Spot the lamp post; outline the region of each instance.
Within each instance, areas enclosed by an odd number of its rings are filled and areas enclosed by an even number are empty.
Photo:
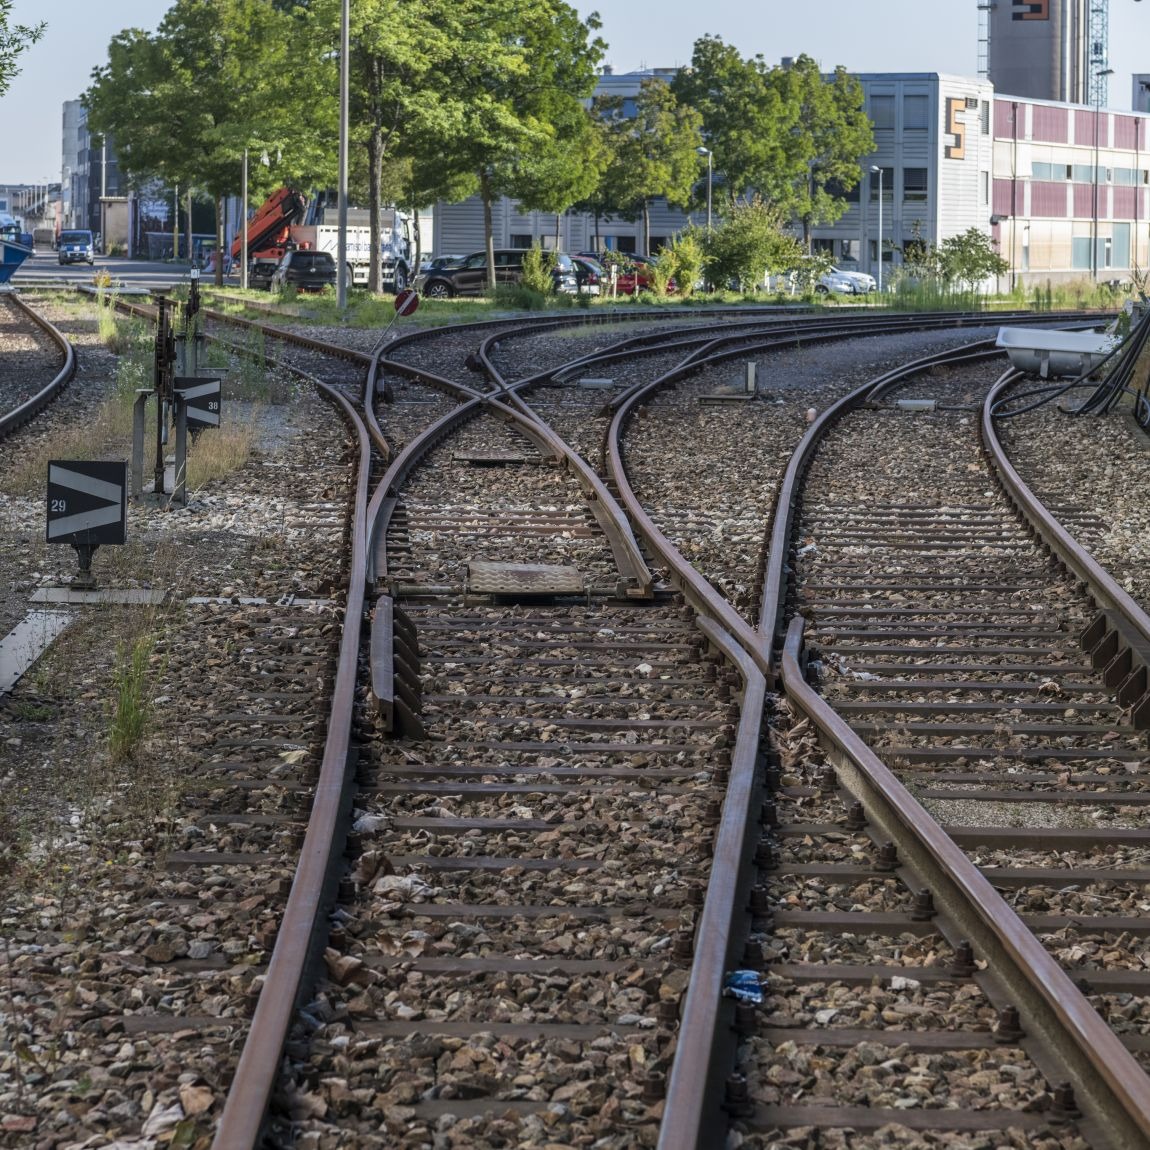
[[[713,175],[713,154],[711,150],[703,146],[698,146],[695,151],[701,156],[705,156],[707,160],[707,229],[710,233],[712,226],[712,197]]]
[[[342,0],[341,9],[340,71],[339,84],[338,205],[337,276],[337,307],[341,314],[346,309],[347,299],[346,271],[347,267],[347,219],[349,124],[349,66],[350,25],[349,0]]]
[[[243,153],[243,157],[241,197],[241,251],[240,288],[247,291],[249,285],[249,264],[248,175],[249,149],[245,147]]]
[[[878,259],[877,290],[882,293],[883,271],[883,171],[882,166],[872,165],[870,169],[872,173],[878,173],[878,232],[877,251]]]
[[[1098,280],[1099,182],[1099,127],[1101,92],[1102,85],[1094,84],[1094,120],[1093,131],[1094,135],[1093,158],[1092,187],[1091,268],[1094,283]],[[1113,68],[1098,69],[1094,74],[1096,79],[1113,74]]]

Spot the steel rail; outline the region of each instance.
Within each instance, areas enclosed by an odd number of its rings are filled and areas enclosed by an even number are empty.
[[[5,293],[5,297],[28,319],[39,327],[56,345],[64,355],[64,364],[58,374],[42,389],[19,405],[0,416],[0,437],[8,434],[32,419],[54,399],[74,376],[76,369],[76,359],[73,346],[58,329],[13,293]]]
[[[343,625],[322,761],[303,845],[260,994],[212,1144],[213,1150],[252,1150],[257,1146],[281,1065],[282,1053],[316,948],[327,937],[321,919],[334,893],[351,798],[351,733],[364,610],[367,543],[366,520],[370,474],[370,437],[349,401],[338,390],[321,384],[321,390],[339,409],[353,429],[358,445],[358,467],[351,519],[351,557]]]
[[[884,317],[862,317],[872,321],[861,329],[856,326],[835,327],[813,324],[782,338],[751,342],[745,338],[716,337],[715,347],[730,342],[736,345],[723,350],[709,350],[704,347],[666,375],[648,384],[635,384],[608,400],[606,406],[613,410],[631,398],[632,393],[646,394],[650,390],[681,378],[690,371],[711,367],[753,352],[760,353],[791,347],[800,347],[804,343],[834,342],[869,335],[902,334],[908,332],[943,330],[973,326],[986,326],[985,313],[943,313],[941,317],[936,314],[899,321]],[[1033,321],[1035,317],[1027,313],[1002,313],[994,315],[990,322],[1007,323]],[[1055,316],[1059,323],[1073,323],[1080,313]]]
[[[790,622],[782,654],[781,675],[788,697],[816,726],[843,785],[861,801],[869,821],[897,846],[901,859],[925,881],[941,908],[986,957],[995,976],[1004,982],[1028,1025],[1032,1038],[1056,1052],[1070,1075],[1080,1107],[1106,1131],[1116,1147],[1150,1146],[1150,1079],[1101,1016],[989,881],[861,738],[805,680],[801,660],[804,620],[798,615]]]
[[[1033,529],[1069,571],[1088,588],[1089,593],[1099,608],[1119,612],[1150,649],[1150,616],[1084,548],[1061,526],[1012,465],[998,437],[991,409],[1022,374],[1011,370],[1002,376],[988,395],[982,414],[981,432],[984,449],[1004,488]]]
[[[499,418],[512,423],[539,447],[542,454],[551,456],[556,463],[564,463],[577,478],[597,522],[607,538],[616,566],[625,585],[622,589],[625,597],[647,599],[654,596],[654,579],[626,517],[603,480],[588,463],[509,389],[495,367],[488,363],[497,389],[495,393],[470,393]],[[411,378],[434,381],[438,387],[449,382],[417,369],[382,360],[393,370],[398,367]]]
[[[782,636],[781,627],[789,586],[791,540],[801,485],[820,440],[839,419],[885,389],[933,367],[953,362],[970,362],[1001,356],[991,341],[985,340],[918,359],[871,380],[843,396],[815,418],[790,458],[779,489],[769,540],[755,640],[761,663],[773,673],[775,666],[775,649]]]
[[[724,974],[740,964],[750,877],[750,862],[756,841],[757,811],[761,808],[762,780],[759,768],[759,747],[766,702],[766,681],[760,670],[728,631],[701,617],[697,622],[710,642],[735,666],[743,679],[743,694],[729,777],[713,848],[713,859],[703,908],[697,920],[690,980],[684,994],[681,1019],[660,1128],[658,1150],[695,1150],[715,1144],[713,1134],[724,1127],[722,1107],[728,1070],[735,1065],[737,1038],[732,1022],[733,1001],[723,997]]]

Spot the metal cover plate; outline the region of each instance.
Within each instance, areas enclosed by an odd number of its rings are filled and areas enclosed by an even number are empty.
[[[535,595],[580,594],[584,592],[584,580],[578,569],[569,566],[481,561],[469,561],[467,565],[468,575],[468,590],[475,593],[513,595]]]
[[[71,613],[50,611],[31,611],[17,627],[0,641],[0,694],[10,692],[20,678],[59,634],[67,627],[72,617]]]
[[[515,451],[494,449],[489,451],[475,450],[453,454],[453,461],[468,464],[472,466],[498,466],[521,465],[539,462],[539,455],[526,455],[520,451]]]

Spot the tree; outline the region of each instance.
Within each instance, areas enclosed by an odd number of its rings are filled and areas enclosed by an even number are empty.
[[[803,55],[787,67],[768,68],[760,55],[745,60],[717,37],[706,36],[695,42],[691,65],[678,73],[671,84],[679,99],[697,109],[703,118],[703,134],[731,201],[757,196],[802,223],[807,248],[812,225],[837,220],[846,209],[845,196],[861,179],[860,159],[874,150],[871,128],[864,111],[862,86],[839,67],[830,78],[823,77],[813,59]]]
[[[0,0],[0,95],[5,92],[18,71],[17,61],[20,55],[41,38],[46,26],[43,22],[35,26],[9,25],[9,18],[12,6],[12,0]]]
[[[749,202],[733,204],[706,240],[709,278],[718,283],[737,282],[741,288],[761,284],[766,274],[793,268],[801,259],[801,249],[797,240],[783,231],[785,219],[779,209],[753,197]]]
[[[711,151],[725,196],[731,202],[757,194],[774,200],[775,176],[786,167],[786,136],[793,128],[797,109],[786,106],[778,89],[768,81],[768,68],[760,55],[744,61],[735,48],[726,45],[719,37],[705,36],[695,42],[691,64],[677,73],[670,85],[680,103],[694,108],[702,117],[702,135]]]
[[[802,223],[804,248],[809,252],[812,226],[837,221],[847,209],[845,194],[855,187],[861,178],[861,160],[875,149],[870,121],[865,112],[862,85],[839,66],[830,78],[824,78],[814,60],[802,54],[787,68],[773,69],[769,77],[785,106],[797,110],[783,145],[786,158],[783,181],[776,187],[775,200]]]
[[[494,286],[492,204],[497,197],[507,195],[531,207],[560,211],[590,192],[591,183],[585,162],[590,150],[582,145],[588,128],[584,102],[592,93],[604,43],[590,36],[599,25],[597,17],[580,20],[576,11],[562,0],[465,0],[452,8],[459,13],[454,55],[432,71],[437,100],[421,118],[410,146],[415,186],[434,191],[450,187],[457,198],[478,192],[483,205],[490,288]]]
[[[330,143],[335,114],[332,99],[309,99],[320,87],[315,67],[303,71],[301,61],[317,58],[315,14],[307,5],[276,6],[257,0],[176,0],[153,37],[135,29],[122,32],[110,42],[108,63],[93,72],[93,83],[83,95],[91,131],[113,136],[124,175],[136,182],[152,178],[205,189],[220,205],[224,196],[239,191],[245,149],[261,158],[264,151],[277,156],[277,168],[250,165],[256,195],[282,182],[329,183],[336,167]],[[223,251],[222,211],[217,208],[217,244]],[[223,260],[216,260],[216,282],[222,282]]]
[[[938,262],[941,274],[946,281],[967,285],[973,289],[988,278],[1001,275],[1009,270],[1009,262],[995,251],[993,241],[989,235],[975,226],[962,233],[946,238],[939,247]]]
[[[650,200],[661,197],[671,204],[685,207],[691,200],[698,178],[701,117],[696,110],[680,104],[671,88],[663,80],[651,78],[642,81],[632,117],[625,116],[617,105],[609,110],[608,131],[614,142],[613,154],[604,178],[608,198],[625,217],[643,216],[643,253],[650,254]]]

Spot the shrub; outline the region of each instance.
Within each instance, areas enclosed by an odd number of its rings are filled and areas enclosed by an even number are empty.
[[[551,294],[554,284],[553,278],[554,258],[550,253],[546,253],[540,245],[534,245],[524,253],[522,269],[521,284],[528,289],[542,295]]]
[[[692,224],[678,233],[660,254],[659,261],[660,265],[666,259],[671,265],[679,296],[687,299],[693,294],[696,284],[703,278],[706,266],[705,235]]]

